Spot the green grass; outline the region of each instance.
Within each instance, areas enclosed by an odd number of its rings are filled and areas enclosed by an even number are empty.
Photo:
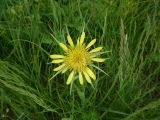
[[[50,0],[46,0],[37,2],[33,0],[1,0],[0,3],[0,64],[0,119],[5,120],[92,120],[156,120],[160,119],[160,35],[160,4],[159,0],[130,0],[132,1],[124,0],[63,0],[56,1]],[[51,60],[49,57],[50,54],[63,54],[63,52],[55,40],[52,35],[60,42],[66,42],[67,33],[66,26],[75,43],[81,33],[83,28],[86,33],[86,43],[95,38],[97,39],[95,46],[103,46],[105,51],[111,51],[100,56],[108,59],[103,63],[95,64],[110,76],[108,76],[99,70],[95,69],[97,80],[92,81],[94,88],[86,82],[82,87],[77,80],[73,83],[71,94],[70,93],[70,85],[65,85],[69,74],[58,74],[51,80],[49,79],[57,73],[52,70],[58,65],[50,64]]]

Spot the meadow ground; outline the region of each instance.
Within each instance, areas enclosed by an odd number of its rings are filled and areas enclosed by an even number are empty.
[[[160,119],[160,0],[69,0],[0,0],[0,88],[0,119],[3,120],[156,120]],[[75,44],[83,29],[86,34],[84,42],[88,44],[92,39],[96,38],[96,42],[92,47],[92,49],[99,46],[103,47],[102,53],[99,57],[107,59],[101,63],[94,63],[95,67],[91,67],[92,71],[96,74],[96,80],[92,80],[92,85],[88,83],[84,79],[84,84],[80,85],[76,75],[73,84],[66,85],[70,70],[63,74],[52,71],[59,65],[51,64],[50,54],[65,54],[57,42],[62,42],[67,45],[67,29]]]

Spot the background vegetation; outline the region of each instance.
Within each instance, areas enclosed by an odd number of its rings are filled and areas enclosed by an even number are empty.
[[[71,0],[0,0],[0,75],[0,119],[5,120],[121,120],[156,120],[160,119],[160,5],[159,0]],[[99,70],[95,70],[97,78],[93,83],[94,89],[88,82],[82,86],[77,82],[74,83],[71,96],[70,94],[70,87],[65,84],[68,74],[63,75],[59,74],[53,79],[48,81],[56,73],[52,71],[56,66],[53,64],[46,64],[52,62],[48,55],[55,53],[63,53],[59,46],[53,38],[51,34],[58,40],[62,42],[66,42],[67,32],[65,26],[66,25],[72,38],[76,42],[77,37],[81,34],[83,27],[86,33],[86,44],[94,38],[98,39],[95,46],[103,46],[105,51],[112,51],[101,56],[108,59],[102,64],[96,64],[110,76],[107,76]]]

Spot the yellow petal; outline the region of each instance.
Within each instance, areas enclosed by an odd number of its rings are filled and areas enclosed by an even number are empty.
[[[87,74],[93,79],[95,80],[96,78],[95,74],[87,67],[86,70]]]
[[[79,45],[79,37],[77,40],[77,45]]]
[[[52,63],[60,63],[64,61],[63,59],[55,59],[57,60],[53,60]]]
[[[85,36],[85,32],[82,32],[82,34],[80,40],[80,45],[82,45],[84,41]]]
[[[84,75],[88,83],[91,83],[91,80],[89,76],[86,72],[83,72]]]
[[[50,55],[50,58],[64,58],[66,56],[60,55],[52,54],[54,55]]]
[[[92,53],[100,51],[103,47],[98,47],[94,49],[89,52],[90,53]]]
[[[66,47],[67,46],[62,43],[59,43],[59,44],[65,52],[66,51],[68,50],[68,48]]]
[[[67,67],[61,72],[64,73],[68,70]]]
[[[96,41],[96,39],[93,39],[87,46],[86,48],[88,48],[93,45]]]
[[[106,59],[98,58],[92,58],[92,61],[100,62],[104,62],[105,60]]]
[[[68,42],[72,48],[73,47],[74,47],[73,41],[72,40],[70,36],[70,35],[67,36]]]
[[[67,85],[71,83],[72,80],[74,75],[74,71],[72,71],[69,76],[66,83]]]
[[[64,67],[66,65],[64,64],[63,64],[58,67],[54,69],[54,71],[58,71]]]
[[[82,74],[83,73],[79,72],[79,81],[82,86],[83,84],[83,79]]]

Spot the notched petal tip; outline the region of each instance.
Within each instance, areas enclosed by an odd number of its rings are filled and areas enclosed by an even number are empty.
[[[106,60],[102,58],[92,58],[92,61],[100,62],[104,62]]]
[[[59,44],[64,51],[67,51],[69,49],[66,47],[67,46],[62,43],[59,43]]]
[[[87,46],[86,49],[90,47],[95,44],[96,40],[97,39],[93,39]]]
[[[81,44],[79,42],[79,37],[77,40],[77,45]]]
[[[57,60],[54,60],[51,62],[56,64],[57,63],[61,63],[65,60],[61,59],[55,59]]]
[[[98,47],[94,49],[89,52],[90,53],[98,52],[98,51],[102,50],[103,47]]]
[[[58,71],[62,69],[65,65],[66,64],[63,64],[58,67],[54,69],[54,71]]]
[[[72,48],[73,47],[74,47],[73,41],[72,40],[69,34],[67,37],[68,42]]]
[[[94,80],[96,80],[96,76],[95,75],[92,71],[93,70],[90,70],[87,66],[86,70],[87,74]]]
[[[68,70],[67,66],[62,72],[62,74],[66,72]]]
[[[74,71],[72,71],[69,76],[66,83],[67,85],[71,83],[72,80],[74,75]]]
[[[79,81],[82,86],[83,84],[83,79],[82,74],[83,73],[79,72]]]
[[[85,32],[82,32],[82,34],[80,38],[80,45],[82,45],[84,41],[85,36]]]
[[[64,58],[64,56],[63,55],[59,55],[53,54],[54,55],[50,55],[50,58],[56,59],[59,58]]]
[[[86,73],[88,72],[83,72],[84,75],[87,81],[87,82],[91,84],[91,80],[88,74]]]

